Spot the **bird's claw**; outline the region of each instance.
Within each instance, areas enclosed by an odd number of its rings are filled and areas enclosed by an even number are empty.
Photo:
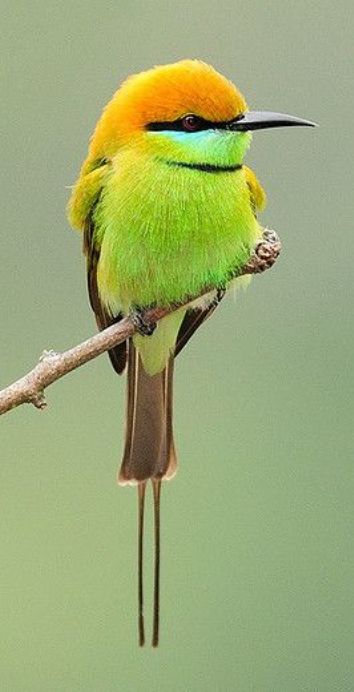
[[[216,289],[216,291],[215,295],[213,299],[213,304],[216,308],[218,306],[224,296],[226,292],[226,288],[224,287],[220,287]]]
[[[139,334],[143,336],[151,336],[154,332],[157,326],[156,322],[151,322],[146,319],[144,314],[145,312],[143,309],[135,308],[131,313],[131,319]]]

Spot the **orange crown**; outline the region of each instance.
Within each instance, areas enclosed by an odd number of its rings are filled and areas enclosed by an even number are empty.
[[[188,113],[193,113],[207,120],[216,121],[230,120],[248,108],[242,95],[231,82],[206,63],[196,60],[184,60],[177,63],[159,66],[132,76],[125,81],[114,95],[104,110],[91,140],[89,156],[91,160],[103,156],[110,156],[133,135],[138,134],[149,122],[173,121]]]

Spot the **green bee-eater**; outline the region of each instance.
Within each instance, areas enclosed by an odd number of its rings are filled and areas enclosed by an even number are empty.
[[[234,85],[210,66],[197,60],[186,60],[170,65],[160,66],[128,78],[117,91],[102,113],[91,140],[88,153],[70,200],[69,214],[72,225],[83,230],[90,300],[100,330],[133,311],[138,319],[140,309],[154,304],[166,306],[198,294],[208,285],[220,291],[229,285],[232,273],[249,258],[255,243],[263,233],[256,214],[264,205],[265,195],[253,172],[244,166],[243,159],[251,139],[251,131],[262,128],[313,124],[288,115],[249,111],[243,97]],[[217,302],[214,294],[161,320],[152,335],[144,335],[144,323],[140,321],[140,332],[130,341],[113,348],[109,354],[116,373],[122,373],[127,363],[128,383],[126,441],[119,479],[120,484],[137,484],[139,497],[139,626],[140,645],[144,642],[142,562],[145,484],[151,479],[154,493],[155,523],[155,576],[153,646],[158,644],[159,581],[159,509],[161,480],[171,478],[177,469],[172,429],[172,380],[174,359],[195,331],[213,311]]]

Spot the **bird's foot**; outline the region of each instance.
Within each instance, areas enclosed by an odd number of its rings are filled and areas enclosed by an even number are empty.
[[[130,314],[131,319],[139,334],[143,336],[151,336],[154,332],[157,326],[157,322],[152,322],[146,319],[145,315],[146,309],[135,307]]]
[[[217,307],[223,298],[226,292],[226,288],[224,287],[220,287],[216,289],[216,291],[215,295],[213,299],[213,304],[216,308]]]

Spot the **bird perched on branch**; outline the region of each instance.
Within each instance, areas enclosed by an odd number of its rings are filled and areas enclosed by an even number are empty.
[[[119,476],[119,484],[137,485],[139,502],[139,641],[144,644],[143,587],[143,526],[145,489],[148,481],[152,480],[155,514],[155,568],[153,646],[159,643],[159,581],[160,499],[161,481],[174,476],[177,464],[172,431],[172,383],[174,359],[197,329],[212,313],[238,267],[246,262],[262,232],[256,213],[265,205],[265,193],[253,172],[242,163],[251,140],[251,131],[264,128],[314,124],[288,115],[250,111],[242,95],[232,83],[210,66],[197,60],[185,60],[171,65],[159,66],[128,78],[117,91],[104,110],[91,139],[88,154],[73,190],[69,206],[69,217],[73,226],[83,231],[90,301],[100,330],[129,314],[134,315],[140,333],[110,351],[111,364],[119,375],[127,367],[127,419],[125,448]],[[215,293],[162,319],[155,330],[143,321],[142,310],[151,305],[167,306],[199,293],[206,286],[215,287]]]

